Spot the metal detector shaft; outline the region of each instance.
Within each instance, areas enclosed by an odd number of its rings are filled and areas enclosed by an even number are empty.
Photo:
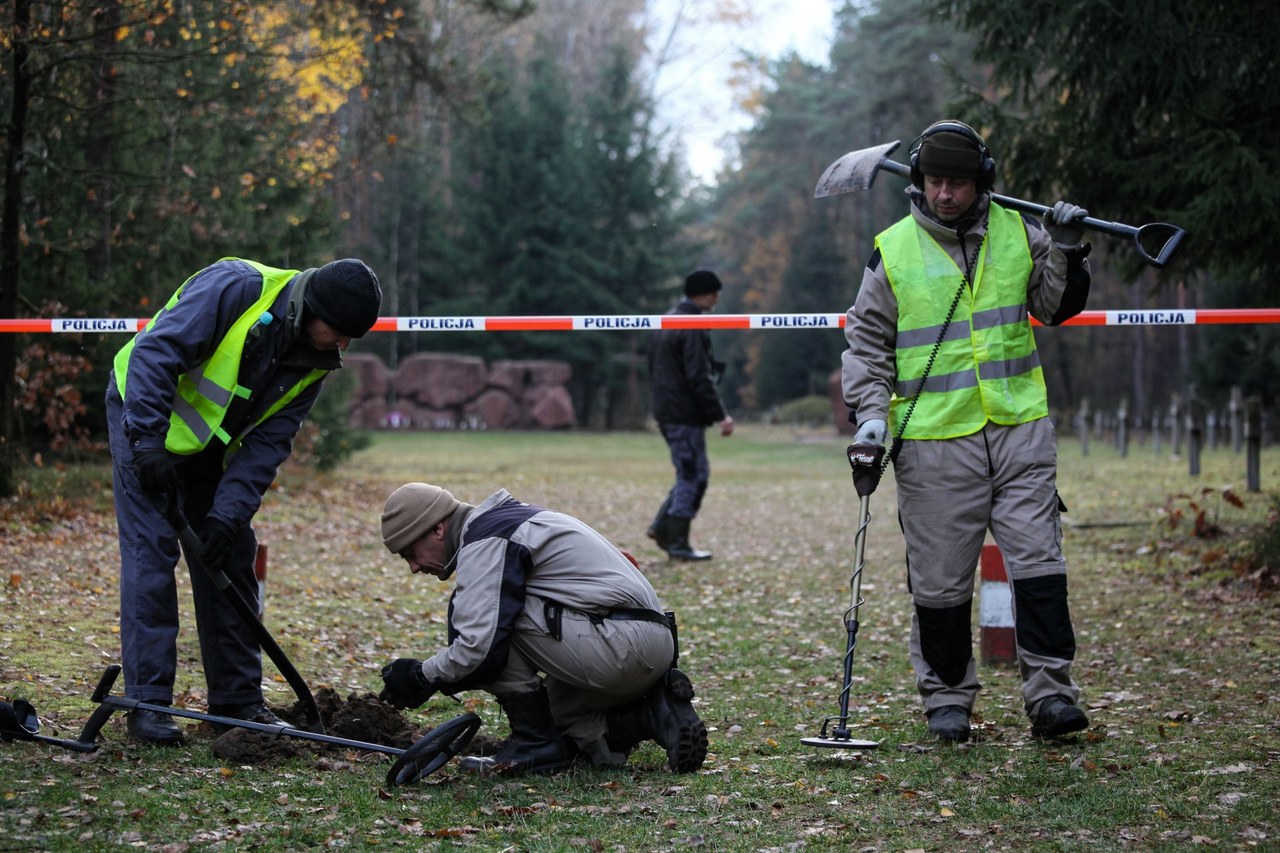
[[[400,756],[405,750],[389,746],[343,738],[307,730],[298,729],[284,724],[268,724],[187,710],[138,700],[123,696],[110,695],[110,691],[120,671],[119,665],[112,665],[106,670],[92,697],[99,707],[86,723],[78,738],[78,743],[84,746],[92,745],[96,750],[96,739],[102,727],[115,710],[145,710],[163,714],[260,732],[276,736],[290,736],[330,744]]]
[[[203,561],[203,543],[174,501],[165,513],[177,534],[188,563],[205,573],[219,589],[289,684],[302,704],[309,729],[322,735],[325,731],[318,706],[305,680],[259,618],[255,611],[223,571],[206,566]]]
[[[143,710],[255,731],[274,736],[296,737],[322,743],[381,753],[398,757],[386,776],[388,786],[410,784],[434,772],[464,750],[482,723],[480,717],[473,713],[466,713],[430,730],[407,749],[339,737],[291,727],[285,724],[267,724],[215,715],[144,702],[126,697],[109,695],[121,668],[113,664],[104,673],[93,694],[93,700],[99,704],[76,741],[50,741],[70,749],[85,752],[97,750],[96,739],[104,724],[116,710]],[[0,714],[0,733],[6,728],[4,716]]]
[[[860,497],[858,528],[855,537],[855,568],[850,580],[851,600],[844,619],[847,632],[846,650],[843,661],[842,685],[838,703],[838,716],[825,718],[819,736],[802,738],[801,743],[810,746],[841,749],[876,749],[879,745],[876,741],[853,739],[848,723],[852,678],[853,660],[859,626],[858,612],[862,602],[860,589],[865,560],[865,541],[870,518],[869,497],[874,488],[872,479],[857,477],[858,469],[855,464],[855,481]],[[870,470],[875,471],[874,463],[879,461],[885,449],[879,447],[874,453],[853,445],[849,449],[851,463],[870,464]],[[828,729],[834,721],[835,729]]]
[[[830,165],[818,181],[815,191],[816,199],[870,188],[878,171],[885,171],[910,179],[911,171],[909,166],[892,160],[888,157],[901,143],[896,141],[847,153]],[[1077,221],[1085,228],[1112,236],[1133,238],[1136,251],[1143,260],[1158,268],[1163,268],[1171,261],[1180,248],[1186,234],[1185,229],[1166,223],[1149,223],[1138,227],[1087,216]],[[1042,216],[1051,209],[1040,204],[999,194],[992,193],[992,199],[1002,206],[1023,212]],[[1154,255],[1146,246],[1152,244]]]
[[[843,675],[842,688],[839,700],[839,715],[838,726],[835,733],[837,737],[849,737],[848,725],[849,705],[852,681],[853,656],[859,627],[858,611],[862,602],[860,590],[862,574],[865,563],[866,534],[869,523],[869,495],[860,496],[858,529],[855,536],[855,569],[850,581],[851,604],[845,615],[847,634],[846,652],[843,664]]]

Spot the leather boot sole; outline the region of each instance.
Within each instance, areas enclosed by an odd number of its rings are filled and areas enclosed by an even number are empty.
[[[676,549],[672,549],[668,551],[669,559],[676,560],[693,562],[710,560],[713,556],[712,552],[699,551],[695,549],[684,550]]]
[[[671,669],[655,689],[650,704],[651,724],[656,740],[667,752],[669,770],[678,773],[690,773],[698,771],[704,763],[708,749],[708,737],[706,728],[691,705],[695,693],[688,676],[676,669]]]

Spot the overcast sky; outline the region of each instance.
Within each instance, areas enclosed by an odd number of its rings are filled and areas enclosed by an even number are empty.
[[[673,52],[678,59],[663,69],[653,90],[659,101],[659,117],[683,139],[690,171],[704,183],[711,183],[726,157],[724,142],[726,134],[751,126],[749,117],[735,108],[731,85],[732,63],[745,50],[775,59],[793,50],[810,62],[825,64],[833,35],[833,10],[840,0],[736,0],[739,7],[750,9],[756,21],[740,27],[699,21],[697,16],[705,14],[715,0],[651,0],[650,10],[660,24],[655,31],[664,36],[677,10],[683,6],[694,21],[682,24],[681,37]]]

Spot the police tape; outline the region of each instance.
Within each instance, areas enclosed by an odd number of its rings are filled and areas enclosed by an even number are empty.
[[[371,330],[377,332],[619,331],[678,329],[803,329],[844,328],[845,313],[790,313],[786,314],[733,314],[502,316],[427,316],[378,318]],[[1063,324],[1070,326],[1115,326],[1257,324],[1280,323],[1280,308],[1256,309],[1174,309],[1085,311]],[[47,318],[0,319],[0,333],[135,333],[146,326],[150,318]]]

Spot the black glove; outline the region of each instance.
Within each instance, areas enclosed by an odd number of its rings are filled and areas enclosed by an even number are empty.
[[[422,660],[407,658],[399,658],[381,668],[381,676],[385,685],[379,696],[381,700],[390,704],[397,708],[417,708],[424,704],[437,692],[437,687],[422,673]]]
[[[143,491],[149,497],[167,502],[178,492],[178,475],[171,455],[164,449],[139,449],[134,450],[132,454],[132,463]]]
[[[230,567],[233,559],[235,534],[231,526],[220,520],[210,518],[206,523],[201,541],[202,547],[201,562],[207,571],[225,573]]]
[[[882,471],[881,465],[885,451],[883,444],[863,441],[848,446],[846,451],[851,467],[855,490],[860,497],[869,497],[878,486]]]

